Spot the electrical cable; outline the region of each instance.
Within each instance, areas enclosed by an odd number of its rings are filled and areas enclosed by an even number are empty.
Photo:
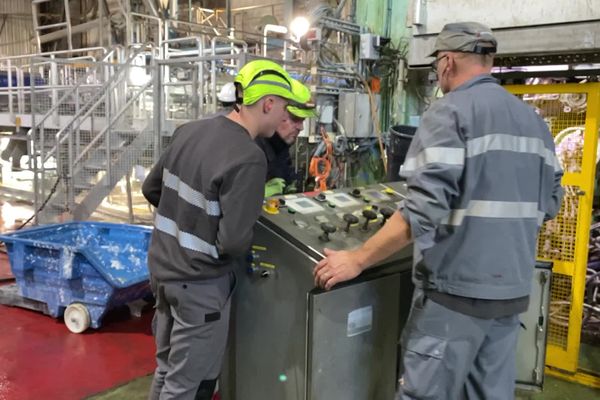
[[[61,181],[61,177],[59,175],[51,189],[49,194],[41,205],[34,213],[31,217],[24,222],[17,228],[14,230],[19,230],[26,226],[29,222],[31,222],[45,207],[52,197],[56,191],[59,183]]]

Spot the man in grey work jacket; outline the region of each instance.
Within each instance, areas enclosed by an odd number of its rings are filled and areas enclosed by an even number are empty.
[[[497,43],[490,29],[478,23],[453,23],[445,26],[438,37],[432,54],[439,84],[445,96],[435,102],[424,115],[400,173],[407,179],[408,193],[404,206],[393,215],[383,228],[359,249],[350,251],[325,250],[326,258],[315,267],[315,284],[328,289],[340,282],[350,279],[414,241],[413,281],[416,287],[410,316],[402,336],[403,360],[402,399],[509,399],[514,397],[515,371],[515,352],[519,328],[518,315],[527,309],[535,260],[536,238],[542,222],[555,216],[559,210],[562,197],[560,183],[562,172],[555,154],[553,139],[546,125],[533,109],[501,87],[490,74]]]
[[[234,263],[250,249],[253,230],[262,205],[266,167],[265,156],[253,140],[258,136],[270,137],[286,115],[288,103],[296,104],[291,89],[292,78],[276,63],[264,59],[247,63],[239,72],[235,80],[243,91],[243,103],[237,113],[186,123],[177,129],[170,144],[143,184],[143,194],[157,209],[148,257],[152,288],[157,300],[155,318],[156,361],[157,365],[150,394],[150,400],[210,400],[221,368],[227,338]]]

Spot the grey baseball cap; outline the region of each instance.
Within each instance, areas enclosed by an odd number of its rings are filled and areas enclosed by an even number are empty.
[[[437,38],[434,46],[434,50],[429,57],[435,57],[439,51],[450,51],[471,53],[484,54],[496,53],[497,49],[497,41],[493,35],[490,28],[482,24],[475,22],[459,22],[445,25]]]

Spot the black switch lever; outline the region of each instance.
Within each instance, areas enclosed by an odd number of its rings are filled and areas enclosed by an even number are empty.
[[[350,228],[351,225],[359,222],[359,219],[355,215],[346,213],[348,214],[346,214],[343,215],[343,219],[347,224],[345,230],[345,232],[349,232]]]
[[[329,236],[329,234],[334,233],[337,229],[334,225],[327,223],[322,223],[320,226],[323,231],[323,234],[319,236],[319,239],[325,242],[326,242],[330,241]]]
[[[373,220],[377,219],[377,213],[372,210],[368,209],[363,211],[362,213],[365,218],[365,220],[364,224],[361,229],[364,231],[368,231],[368,225],[371,220]]]
[[[381,226],[383,226],[389,218],[393,215],[394,211],[394,210],[388,207],[382,207],[380,210],[380,212],[383,217],[383,219],[381,223]]]

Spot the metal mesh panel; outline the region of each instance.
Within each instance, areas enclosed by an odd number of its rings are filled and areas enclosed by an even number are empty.
[[[541,229],[538,238],[537,255],[539,259],[558,261],[574,261],[575,257],[575,249],[579,200],[580,196],[577,195],[579,188],[575,186],[566,186],[562,206],[556,218],[545,223]]]
[[[566,173],[581,173],[584,139],[584,130],[586,118],[587,97],[586,93],[544,93],[542,94],[527,94],[520,96],[524,101],[532,105],[547,123],[555,139],[557,154],[560,163]],[[539,234],[537,253],[539,258],[548,260],[561,261],[574,261],[578,210],[579,204],[578,187],[568,185],[565,189],[565,195],[561,209],[558,215],[555,219],[544,224]]]
[[[548,343],[559,347],[565,350],[567,349],[567,341],[569,334],[569,321],[571,309],[571,276],[554,273],[552,277],[550,288],[550,320],[548,326]]]
[[[548,339],[548,365],[565,371],[576,372],[578,367],[580,336],[580,329],[585,322],[587,308],[583,302],[585,294],[583,285],[588,257],[586,245],[591,214],[592,198],[589,194],[593,191],[592,180],[596,167],[594,160],[596,154],[592,151],[584,151],[584,147],[595,148],[597,139],[597,123],[599,87],[597,84],[574,85],[562,85],[539,85],[528,87],[515,87],[516,91],[525,90],[527,94],[520,96],[527,102],[532,105],[547,123],[553,135],[559,161],[566,174],[563,180],[565,187],[565,195],[561,209],[555,220],[547,222],[541,229],[538,242],[538,257],[556,262],[555,267],[560,272],[554,272],[551,284],[550,307]],[[555,89],[567,93],[552,93]],[[571,87],[574,92],[568,93]]]
[[[586,117],[587,95],[584,93],[566,93],[564,94],[542,94],[524,95],[523,100],[533,105],[548,124],[557,144],[557,154],[565,172],[573,173],[577,173],[581,172],[583,149],[583,136]]]
[[[560,164],[566,173],[582,173],[582,164],[587,101],[587,95],[583,93],[569,93],[565,94],[549,93],[541,94],[526,94],[521,96],[523,100],[531,104],[547,123],[554,138],[556,146],[556,151]],[[577,263],[576,244],[580,196],[580,186],[564,186],[565,194],[561,208],[555,220],[548,221],[542,226],[538,238],[537,255],[539,259]],[[548,335],[548,344],[556,346],[567,351],[572,298],[572,275],[554,273],[551,284],[550,317]]]
[[[550,309],[548,331],[548,344],[554,345],[566,350],[569,328],[569,319],[570,319],[572,280],[571,276],[555,273],[553,273],[551,282]]]

